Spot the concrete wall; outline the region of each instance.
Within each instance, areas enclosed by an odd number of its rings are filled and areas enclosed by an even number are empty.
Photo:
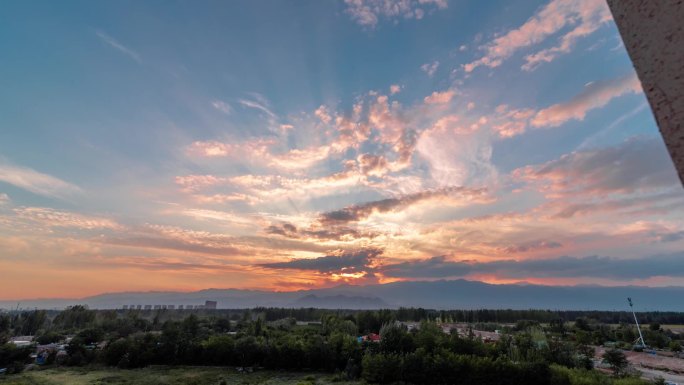
[[[680,179],[684,184],[684,0],[607,0],[627,50],[636,70],[672,159],[679,174]]]

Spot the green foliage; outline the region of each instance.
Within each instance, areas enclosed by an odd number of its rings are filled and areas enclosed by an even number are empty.
[[[591,370],[594,351],[589,345],[611,341],[625,343],[633,341],[637,329],[627,320],[617,326],[604,324],[599,319],[621,318],[621,313],[570,312],[498,310],[439,311],[420,309],[408,309],[371,311],[263,308],[242,310],[194,311],[95,311],[77,305],[62,312],[17,312],[0,318],[0,337],[4,326],[7,334],[36,329],[39,342],[51,342],[69,334],[76,334],[67,347],[69,365],[102,364],[123,369],[140,368],[152,365],[198,365],[252,367],[283,370],[317,370],[335,373],[338,382],[362,378],[369,383],[458,384],[581,384],[621,385],[642,384],[632,379],[613,379]],[[644,336],[647,342],[657,341],[667,346],[678,337],[667,330],[646,328]],[[504,330],[497,343],[485,343],[472,330]],[[460,336],[454,329],[445,333],[442,322],[463,321],[472,322]],[[381,342],[357,342],[357,335],[380,333]],[[419,326],[411,331],[396,320],[420,320]],[[677,318],[672,314],[653,313],[645,317],[660,320]],[[513,328],[499,324],[515,317],[519,320]],[[306,320],[310,324],[300,325],[295,320]]]
[[[628,365],[627,359],[624,353],[617,349],[610,349],[605,352],[602,356],[603,361],[609,365],[610,365],[615,375],[619,375]]]
[[[76,305],[67,308],[56,316],[53,322],[54,325],[66,330],[79,330],[91,325],[90,324],[95,320],[96,312],[88,309],[88,307],[84,305]]]
[[[9,372],[17,372],[17,368],[20,371],[29,358],[29,356],[33,351],[33,347],[16,347],[14,344],[9,343],[0,345],[0,367],[7,367]]]
[[[405,353],[415,350],[413,338],[408,333],[406,328],[396,323],[383,325],[379,332],[381,339],[380,346],[380,350],[387,353]]]
[[[646,385],[650,383],[647,381],[632,377],[620,378],[611,378],[595,370],[575,369],[565,367],[557,365],[551,365],[551,384],[556,385]]]
[[[43,345],[54,343],[61,341],[64,337],[62,334],[57,333],[53,331],[49,331],[42,334],[38,336],[35,340],[38,344]]]
[[[47,320],[47,313],[43,310],[35,310],[33,311],[22,312],[19,314],[14,316],[11,322],[15,335],[35,335],[43,326]]]

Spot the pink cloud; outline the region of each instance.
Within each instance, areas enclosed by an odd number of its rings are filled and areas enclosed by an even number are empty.
[[[445,104],[450,102],[455,95],[455,91],[451,90],[440,92],[435,91],[430,95],[424,98],[424,102],[427,104]]]
[[[238,157],[243,155],[246,153],[253,153],[262,154],[266,152],[269,146],[275,143],[271,140],[257,139],[253,140],[240,142],[220,142],[215,140],[205,141],[195,141],[187,149],[188,153],[193,156],[206,157]]]
[[[329,124],[332,119],[332,118],[329,113],[326,106],[322,105],[317,109],[315,110],[314,114],[325,124]]]
[[[485,55],[474,61],[464,65],[464,71],[471,72],[480,65],[492,68],[497,67],[519,50],[539,44],[560,31],[567,26],[576,26],[573,30],[563,36],[560,45],[526,56],[527,63],[522,67],[529,70],[533,68],[541,62],[553,60],[558,54],[569,52],[575,41],[594,32],[600,25],[610,19],[610,12],[604,0],[552,0],[538,11],[518,28],[511,30],[505,34],[496,38],[484,46]]]
[[[628,93],[638,93],[642,92],[641,85],[635,73],[628,74],[630,75],[602,81],[598,81],[587,85],[583,91],[567,102],[556,104],[544,109],[538,111],[530,123],[536,127],[553,127],[558,126],[570,120],[583,120],[588,111],[605,106],[613,99]]]
[[[604,148],[572,152],[559,158],[540,165],[523,167],[514,171],[512,175],[515,179],[538,185],[541,191],[552,197],[577,197],[580,193],[591,197],[612,194],[628,194],[651,191],[676,186],[677,182],[676,173],[664,145],[658,138],[632,138],[616,146]]]
[[[122,229],[123,227],[111,219],[100,217],[86,215],[70,212],[41,207],[21,207],[13,210],[18,218],[30,221],[37,225],[49,227],[53,227],[74,228],[87,230],[100,229]]]

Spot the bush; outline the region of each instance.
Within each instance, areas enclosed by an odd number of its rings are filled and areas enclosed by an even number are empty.
[[[33,347],[16,347],[14,344],[9,343],[0,345],[0,367],[7,367],[9,372],[13,369],[15,369],[20,366],[22,369],[24,364],[28,361],[29,357],[33,350]]]
[[[674,352],[680,352],[682,351],[682,347],[679,341],[671,341],[668,346],[671,351]]]
[[[367,354],[363,357],[362,364],[362,378],[366,381],[372,383],[390,383],[398,381],[401,379],[402,358],[397,354],[390,353],[386,354],[380,353],[382,354]]]
[[[53,332],[46,332],[36,338],[36,342],[41,345],[45,345],[58,342],[62,340],[64,337],[63,335]]]

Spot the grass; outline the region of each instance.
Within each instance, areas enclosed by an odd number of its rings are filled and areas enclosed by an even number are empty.
[[[100,367],[88,367],[86,368],[52,368],[29,371],[16,375],[0,376],[0,385],[96,385],[112,385],[121,384],[144,385],[212,385],[229,384],[250,385],[254,384],[267,385],[324,385],[333,383],[340,385],[358,384],[351,382],[335,382],[335,377],[329,374],[311,373],[298,373],[267,371],[257,371],[253,373],[237,373],[234,368],[219,367],[153,367],[140,369],[124,370]]]

